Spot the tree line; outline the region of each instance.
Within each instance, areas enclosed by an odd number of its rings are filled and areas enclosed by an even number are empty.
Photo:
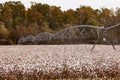
[[[106,27],[111,26],[120,22],[120,8],[116,8],[116,10],[115,11],[111,9],[104,8],[98,9],[94,9],[89,6],[81,6],[75,10],[70,9],[65,11],[62,11],[60,7],[55,6],[51,6],[47,4],[43,4],[34,2],[31,2],[31,7],[26,9],[24,5],[19,1],[8,1],[10,2],[0,3],[0,44],[17,44],[18,40],[22,37],[24,37],[28,35],[35,35],[42,32],[47,32],[54,33],[62,29],[73,26],[78,25],[89,25],[100,26],[104,26]]]

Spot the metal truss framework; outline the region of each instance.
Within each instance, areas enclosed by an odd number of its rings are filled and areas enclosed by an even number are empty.
[[[19,44],[29,41],[48,41],[48,43],[53,39],[69,39],[67,40],[72,39],[78,39],[88,37],[93,37],[97,36],[97,40],[95,42],[94,46],[92,48],[93,50],[95,46],[100,39],[102,39],[102,41],[106,41],[106,39],[109,40],[111,43],[114,49],[115,49],[115,48],[112,41],[110,41],[111,40],[107,37],[106,33],[107,31],[117,27],[120,27],[120,23],[118,24],[117,24],[113,26],[105,28],[104,26],[102,27],[97,26],[85,25],[80,25],[68,28],[63,29],[54,34],[53,34],[46,32],[40,33],[37,35],[36,36],[30,35],[26,37],[23,37],[19,39],[18,44]]]

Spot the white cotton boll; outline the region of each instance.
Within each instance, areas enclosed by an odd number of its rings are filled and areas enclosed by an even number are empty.
[[[6,71],[8,72],[10,68],[13,72],[15,64],[16,65],[18,65],[19,69],[20,70],[24,72],[22,73],[28,72],[26,73],[33,72],[33,70],[37,70],[37,72],[42,71],[47,72],[54,71],[55,69],[55,73],[59,73],[62,72],[64,66],[62,65],[65,64],[69,70],[72,72],[72,70],[73,69],[75,70],[82,71],[83,67],[83,65],[90,74],[90,70],[94,71],[96,68],[101,70],[105,69],[106,70],[112,70],[110,66],[115,65],[115,63],[120,63],[120,52],[111,48],[111,45],[104,46],[100,45],[97,45],[95,51],[92,51],[90,50],[91,46],[85,47],[85,45],[61,45],[59,46],[55,45],[43,46],[45,45],[42,45],[38,46],[16,46],[18,47],[13,46],[9,46],[9,48],[5,46],[0,50],[0,67],[1,67]],[[118,68],[120,65],[120,64],[118,64]],[[93,72],[92,72],[92,74],[96,74]],[[8,48],[9,49],[4,49],[4,48]],[[71,69],[69,68],[73,68]]]

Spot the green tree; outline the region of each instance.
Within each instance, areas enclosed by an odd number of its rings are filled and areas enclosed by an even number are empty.
[[[78,24],[85,24],[94,25],[98,25],[99,23],[97,19],[97,14],[95,10],[88,6],[81,6],[81,7],[76,9],[76,14],[78,21],[77,25]]]
[[[62,20],[63,13],[60,8],[61,7],[51,6],[51,11],[50,16],[51,14],[49,21],[49,25],[51,29],[56,30],[60,29],[62,26],[63,25]]]
[[[24,5],[19,1],[8,1],[10,2],[6,2],[5,5],[8,5],[12,10],[13,24],[14,28],[16,25],[24,24],[25,20],[25,13],[26,15],[25,11],[26,13]]]
[[[4,23],[7,28],[11,28],[13,23],[13,21],[12,12],[13,12],[11,8],[6,4],[4,4],[4,6],[3,11],[1,15],[1,19]]]
[[[31,24],[35,24],[42,25],[43,21],[43,17],[40,12],[36,11],[32,9],[28,9],[28,11],[26,17],[28,23]]]
[[[63,18],[62,24],[63,23],[67,25],[70,24],[71,25],[75,25],[77,21],[76,19],[75,12],[75,10],[74,12],[71,8],[70,10],[65,11],[62,18]]]
[[[31,6],[31,9],[39,12],[39,14],[40,12],[43,17],[43,20],[46,22],[48,22],[50,15],[51,9],[49,5],[47,4],[35,3],[35,4]]]
[[[115,23],[120,23],[120,8],[117,8],[116,12],[115,13],[116,17],[115,15]]]
[[[0,21],[2,21],[2,17],[3,9],[3,4],[0,4]]]
[[[9,33],[8,29],[4,26],[4,23],[0,22],[0,36],[1,40],[3,38],[8,38]]]
[[[108,9],[106,8],[102,8],[101,14],[99,16],[100,22],[102,25],[107,27],[108,26],[112,25],[114,21],[114,17],[115,18],[113,10]]]

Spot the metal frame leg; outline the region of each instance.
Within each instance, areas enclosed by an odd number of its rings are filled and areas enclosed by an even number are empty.
[[[93,50],[100,39],[97,39],[94,44],[91,50]]]
[[[113,42],[107,37],[107,38],[110,42],[114,50],[116,50],[116,49]]]

